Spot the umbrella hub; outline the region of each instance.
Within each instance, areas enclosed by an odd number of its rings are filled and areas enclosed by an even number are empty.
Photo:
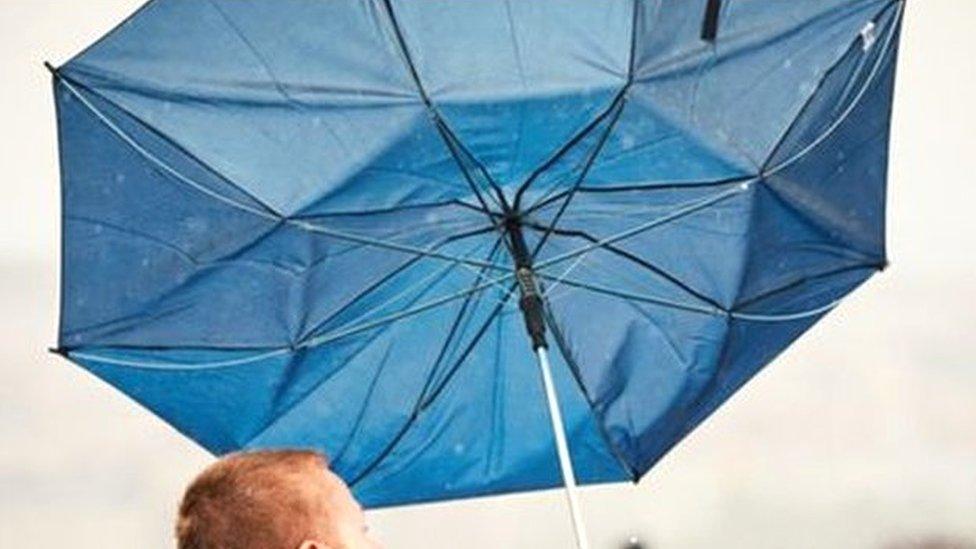
[[[514,262],[515,272],[520,294],[519,306],[522,311],[528,333],[534,350],[548,347],[545,335],[545,324],[542,298],[532,265],[533,254],[529,252],[522,230],[521,219],[516,215],[508,215],[505,220],[505,228]]]

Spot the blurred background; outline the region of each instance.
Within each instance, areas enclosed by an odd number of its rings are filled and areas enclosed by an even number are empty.
[[[905,22],[894,123],[889,214],[890,269],[871,281],[769,367],[673,451],[639,484],[584,489],[583,502],[595,548],[780,548],[976,549],[976,176],[976,3],[971,0],[909,1]],[[142,0],[0,0],[0,164],[3,168],[0,219],[0,547],[69,546],[78,549],[172,548],[171,522],[184,485],[211,459],[205,452],[101,382],[45,350],[56,343],[58,287],[58,170],[54,111],[45,59],[60,65],[136,9]],[[373,512],[368,517],[374,531],[390,548],[542,548],[571,546],[571,530],[560,491]]]

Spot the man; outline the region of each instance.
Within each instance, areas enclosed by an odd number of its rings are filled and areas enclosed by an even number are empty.
[[[318,453],[302,451],[262,451],[236,454],[226,457],[209,467],[194,480],[187,490],[180,506],[176,529],[178,549],[376,549],[381,546],[368,537],[362,510],[343,481],[328,469],[325,458]]]

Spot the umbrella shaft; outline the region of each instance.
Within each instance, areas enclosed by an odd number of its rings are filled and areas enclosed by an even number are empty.
[[[550,417],[562,474],[574,528],[577,549],[589,549],[588,539],[577,495],[577,484],[565,433],[565,429],[551,372],[547,348],[539,347],[536,352],[546,394]]]

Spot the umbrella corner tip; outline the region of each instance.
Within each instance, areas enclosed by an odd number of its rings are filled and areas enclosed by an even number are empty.
[[[58,68],[54,66],[51,62],[50,62],[46,60],[44,61],[43,62],[43,66],[50,72],[55,75],[59,74],[58,73]]]

